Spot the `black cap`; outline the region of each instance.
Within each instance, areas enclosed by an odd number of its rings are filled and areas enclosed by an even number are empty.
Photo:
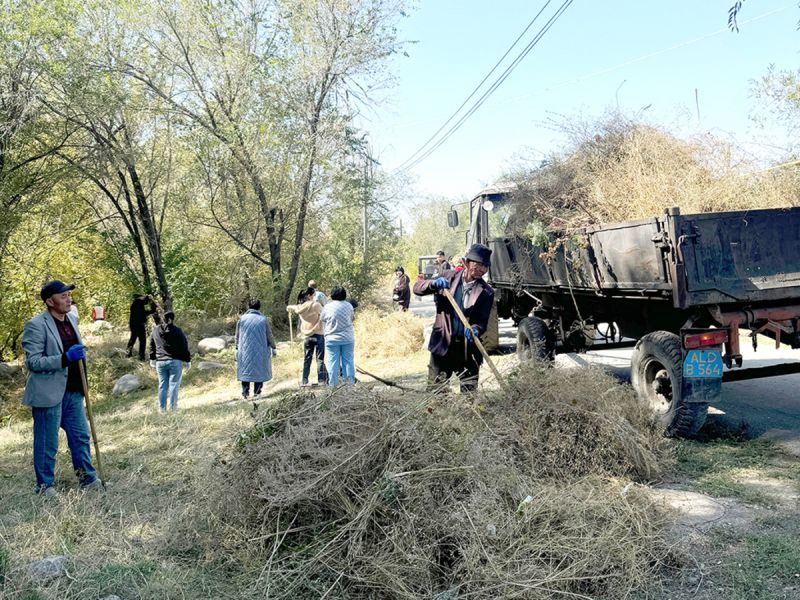
[[[65,293],[63,292],[74,290],[76,286],[74,284],[68,285],[59,280],[48,281],[41,289],[40,294],[43,301],[45,301],[52,296],[56,294]]]
[[[492,250],[482,244],[473,244],[467,252],[464,258],[471,261],[481,263],[487,267],[490,267]]]

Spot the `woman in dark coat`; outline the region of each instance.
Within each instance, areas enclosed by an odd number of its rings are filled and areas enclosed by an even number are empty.
[[[401,307],[403,311],[407,311],[409,307],[411,294],[410,283],[410,278],[406,275],[402,266],[398,266],[395,271],[395,275],[396,277],[393,290],[393,300]]]

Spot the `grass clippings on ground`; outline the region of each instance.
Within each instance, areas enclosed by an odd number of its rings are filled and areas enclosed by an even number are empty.
[[[214,535],[212,546],[240,564],[260,565],[249,581],[247,595],[280,598],[513,598],[551,598],[556,596],[620,598],[653,585],[658,565],[669,554],[661,535],[666,517],[644,491],[627,485],[628,477],[646,481],[658,471],[667,454],[651,420],[642,418],[634,396],[599,372],[598,379],[547,369],[536,369],[512,380],[512,398],[489,392],[467,401],[418,393],[388,394],[362,388],[342,388],[330,395],[291,395],[258,422],[232,452],[215,466],[208,510],[220,520],[214,525],[226,535]],[[552,453],[533,450],[548,440],[548,427],[552,427],[560,441]],[[628,435],[628,440],[603,450],[601,440],[611,433]],[[524,410],[531,418],[518,419]]]

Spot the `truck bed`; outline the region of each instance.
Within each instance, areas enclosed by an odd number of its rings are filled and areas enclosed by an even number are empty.
[[[489,245],[493,249],[492,282],[540,292],[545,291],[612,296],[668,298],[677,309],[702,305],[725,304],[793,303],[800,300],[800,208],[787,208],[683,215],[673,208],[662,217],[607,225],[570,232],[556,248],[551,244],[537,245],[519,238],[489,239]]]

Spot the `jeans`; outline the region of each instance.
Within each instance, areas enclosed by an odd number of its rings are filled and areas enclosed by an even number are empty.
[[[316,353],[317,369],[317,380],[319,384],[327,383],[328,378],[324,360],[325,360],[325,353],[324,336],[318,334],[314,334],[305,338],[304,343],[304,358],[301,384],[307,384],[309,377],[311,365],[314,355]]]
[[[354,353],[354,342],[349,342],[345,343],[337,342],[330,343],[325,341],[325,349],[327,362],[328,378],[328,382],[329,386],[334,387],[338,385],[340,369],[344,380],[352,384],[355,380]]]
[[[159,389],[158,394],[160,410],[165,411],[167,407],[167,397],[169,396],[171,410],[177,410],[178,394],[182,376],[182,368],[183,362],[175,358],[170,360],[161,360],[157,361],[156,365],[159,381]]]
[[[248,398],[250,389],[250,382],[242,381],[241,384],[242,390],[242,394],[243,398]],[[260,395],[262,390],[263,382],[253,382],[253,392],[255,396]]]
[[[83,395],[79,392],[66,391],[60,404],[48,408],[32,407],[34,444],[33,451],[33,461],[37,484],[41,488],[52,486],[54,482],[59,426],[65,431],[71,456],[73,468],[82,485],[87,485],[96,480],[96,472],[91,463],[90,446],[90,433],[83,403]]]

